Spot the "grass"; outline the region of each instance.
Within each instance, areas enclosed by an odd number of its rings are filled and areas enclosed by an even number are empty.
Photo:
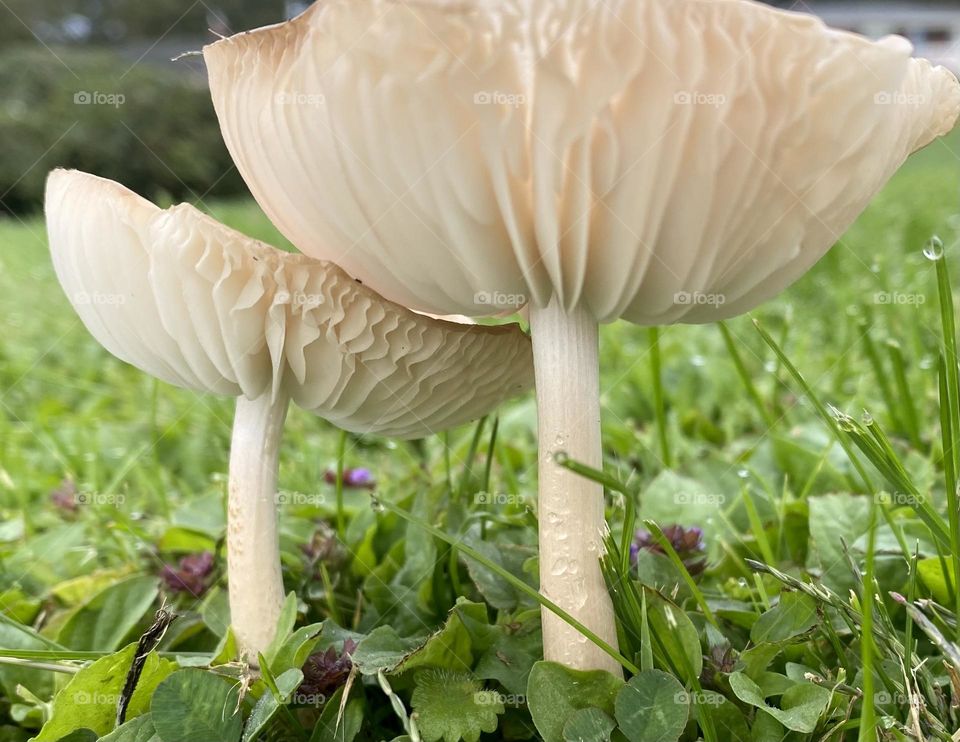
[[[739,719],[755,730],[782,723],[750,701],[736,673],[751,666],[757,622],[785,626],[783,595],[800,594],[822,619],[782,641],[787,648],[748,681],[793,683],[809,704],[819,703],[818,687],[830,689],[812,732],[791,731],[789,739],[874,739],[873,721],[887,718],[906,737],[913,725],[901,696],[950,696],[950,674],[941,668],[960,632],[956,516],[943,515],[956,502],[957,458],[948,452],[958,433],[956,368],[949,313],[938,306],[945,274],[921,252],[933,234],[942,237],[952,268],[958,267],[960,140],[956,135],[915,156],[827,257],[784,296],[722,327],[668,327],[652,332],[623,323],[603,328],[601,342],[605,461],[604,481],[611,496],[608,580],[640,575],[616,594],[624,665],[633,670],[669,669],[699,700],[693,705],[706,739],[737,739]],[[117,650],[145,630],[156,595],[136,581],[194,551],[219,551],[232,403],[162,385],[111,357],[85,332],[56,283],[45,245],[41,219],[0,220],[0,655],[54,663]],[[298,592],[297,626],[334,617],[342,629],[325,628],[321,647],[389,625],[401,636],[424,636],[459,613],[468,627],[474,603],[454,605],[459,594],[485,607],[491,634],[535,619],[530,559],[534,553],[535,407],[529,396],[506,405],[495,419],[416,444],[346,436],[317,418],[292,408],[285,430],[280,473],[281,491],[317,494],[309,503],[295,497],[283,508],[282,544],[288,589]],[[418,723],[404,709],[430,695],[408,676],[377,665],[349,697],[363,702],[368,734],[400,734]],[[0,739],[20,739],[43,720],[43,702],[64,682],[38,670],[0,669]],[[223,592],[214,586],[199,600],[170,596],[185,616],[159,645],[165,657],[213,652],[223,640]],[[248,202],[209,203],[212,214],[250,235],[289,248],[259,211]],[[114,636],[95,628],[107,620],[89,598],[120,582],[144,591],[141,612],[126,604]],[[660,528],[673,524],[702,528],[710,567],[701,576]],[[542,728],[535,701],[502,711],[497,739],[519,739]],[[367,491],[323,483],[324,472],[370,468],[386,510],[372,512]],[[481,656],[493,650],[472,634],[473,658],[449,669],[507,692],[521,681],[483,673]],[[659,547],[630,567],[631,524],[647,522]],[[71,514],[54,506],[50,496],[67,479],[93,497]],[[341,536],[316,564],[305,561],[303,547],[321,534],[324,520]],[[671,598],[682,608],[695,644],[664,629]],[[914,684],[897,679],[895,659],[933,658]],[[954,722],[931,713],[915,721],[936,739]],[[300,734],[281,714],[263,734]],[[495,639],[514,650],[527,629]],[[931,537],[923,519],[939,518],[940,538]],[[15,672],[29,672],[26,692],[18,694]],[[285,669],[268,660],[279,685]],[[906,593],[908,610],[888,596]],[[536,631],[524,653],[536,657]],[[724,652],[733,652],[740,665],[726,665]],[[778,692],[766,702],[786,706]]]

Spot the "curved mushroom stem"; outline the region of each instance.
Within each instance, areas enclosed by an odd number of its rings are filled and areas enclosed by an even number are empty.
[[[618,645],[612,604],[599,565],[605,527],[603,487],[558,465],[553,459],[554,451],[564,451],[573,459],[599,469],[601,465],[598,334],[597,321],[581,308],[567,314],[554,296],[546,307],[531,307],[530,319],[534,356],[538,411],[539,443],[539,555],[541,592],[613,647]],[[616,661],[577,630],[544,608],[541,612],[545,658],[581,670],[603,669],[622,677],[622,669]]]
[[[274,637],[284,596],[279,556],[279,542],[277,522],[277,479],[279,447],[289,398],[281,393],[275,400],[269,391],[254,400],[238,397],[230,450],[227,518],[228,522],[227,541],[229,597],[231,621],[242,656],[255,665],[257,661],[257,652],[264,652]]]

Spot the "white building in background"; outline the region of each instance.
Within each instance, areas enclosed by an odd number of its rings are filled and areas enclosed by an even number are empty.
[[[897,2],[842,2],[838,0],[823,2],[799,2],[791,6],[781,3],[777,4],[795,10],[815,13],[821,17],[831,26],[856,32],[875,39],[891,34],[901,35],[911,40],[916,48],[916,55],[927,58],[960,74],[960,2],[925,3]]]

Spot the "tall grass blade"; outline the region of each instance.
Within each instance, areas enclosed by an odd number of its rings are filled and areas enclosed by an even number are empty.
[[[906,364],[900,344],[891,339],[886,343],[893,370],[893,375],[896,386],[905,432],[913,446],[919,450],[923,445],[921,438],[919,424],[916,407],[906,373]]]
[[[658,327],[651,327],[648,331],[648,336],[652,384],[656,421],[662,461],[664,468],[668,469],[672,468],[673,464],[666,418],[665,400],[662,381],[662,362],[660,348],[660,332]]]
[[[734,340],[732,333],[726,323],[721,321],[718,325],[725,345],[740,379],[747,393],[767,427],[771,428],[775,425],[776,419],[761,397],[745,364]]]
[[[337,451],[335,489],[336,514],[337,534],[341,541],[345,541],[346,527],[346,519],[344,509],[344,477],[346,446],[349,433],[345,430],[340,432]]]
[[[467,557],[479,563],[508,582],[517,590],[523,593],[576,629],[589,640],[614,659],[633,675],[640,671],[637,666],[558,605],[551,601],[529,585],[495,562],[442,530],[388,502],[374,498],[375,509],[383,509],[396,515],[402,519],[419,527],[457,550]]]
[[[777,357],[782,367],[786,368],[795,381],[813,405],[818,414],[835,436],[862,480],[866,492],[874,492],[873,485],[862,463],[856,455],[836,421],[794,365],[790,361],[781,347],[769,334],[755,318],[754,325],[764,341],[773,351]]]
[[[939,238],[933,237],[924,250],[924,255],[935,263],[943,340],[943,379],[940,384],[941,428],[945,473],[947,477],[946,488],[947,510],[950,534],[955,612],[960,616],[960,585],[955,584],[960,578],[960,499],[957,492],[957,477],[958,469],[957,446],[960,441],[960,378],[958,374],[958,362],[956,328],[952,288],[945,251]],[[960,628],[956,637],[960,640]],[[945,407],[948,414],[942,413]]]
[[[871,335],[870,326],[866,321],[862,321],[859,326],[866,355],[874,374],[874,378],[883,400],[891,422],[895,429],[903,431],[907,428],[900,419],[898,414],[899,406],[891,388],[887,372],[880,357],[880,354]]]
[[[644,525],[655,539],[668,558],[679,572],[681,576],[707,620],[719,630],[719,625],[704,596],[676,551],[657,523],[651,520],[644,520]]]
[[[861,721],[858,737],[859,742],[876,742],[876,714],[874,688],[874,666],[875,650],[873,638],[874,614],[874,573],[876,538],[876,502],[871,500],[868,525],[868,537],[864,576],[860,598],[862,618],[861,651],[863,700],[861,714]]]

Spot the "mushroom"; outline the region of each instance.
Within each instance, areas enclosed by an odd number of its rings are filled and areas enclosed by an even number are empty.
[[[289,401],[349,431],[407,438],[421,437],[483,415],[506,398],[532,386],[531,352],[527,336],[515,326],[487,327],[446,322],[421,315],[387,301],[331,263],[275,249],[226,227],[186,203],[163,210],[117,183],[80,172],[57,170],[48,177],[46,209],[51,255],[61,285],[88,330],[112,355],[175,386],[237,398],[229,461],[227,552],[231,617],[238,642],[251,662],[267,647],[274,634],[284,594],[280,570],[276,504],[278,452]]]
[[[818,18],[741,0],[696,0],[403,2],[396,0],[327,0],[289,22],[226,38],[204,48],[216,110],[228,147],[256,199],[288,238],[305,253],[334,261],[384,295],[418,310],[478,316],[528,302],[532,330],[540,432],[540,590],[611,645],[617,640],[611,605],[598,564],[604,522],[602,488],[561,468],[552,455],[559,450],[593,467],[601,463],[597,325],[621,318],[642,325],[712,322],[745,312],[797,280],[831,247],[910,153],[950,130],[959,114],[960,94],[953,74],[915,58],[907,40],[893,36],[877,42],[826,27]],[[610,657],[552,614],[543,612],[545,656],[575,667],[618,670]]]

